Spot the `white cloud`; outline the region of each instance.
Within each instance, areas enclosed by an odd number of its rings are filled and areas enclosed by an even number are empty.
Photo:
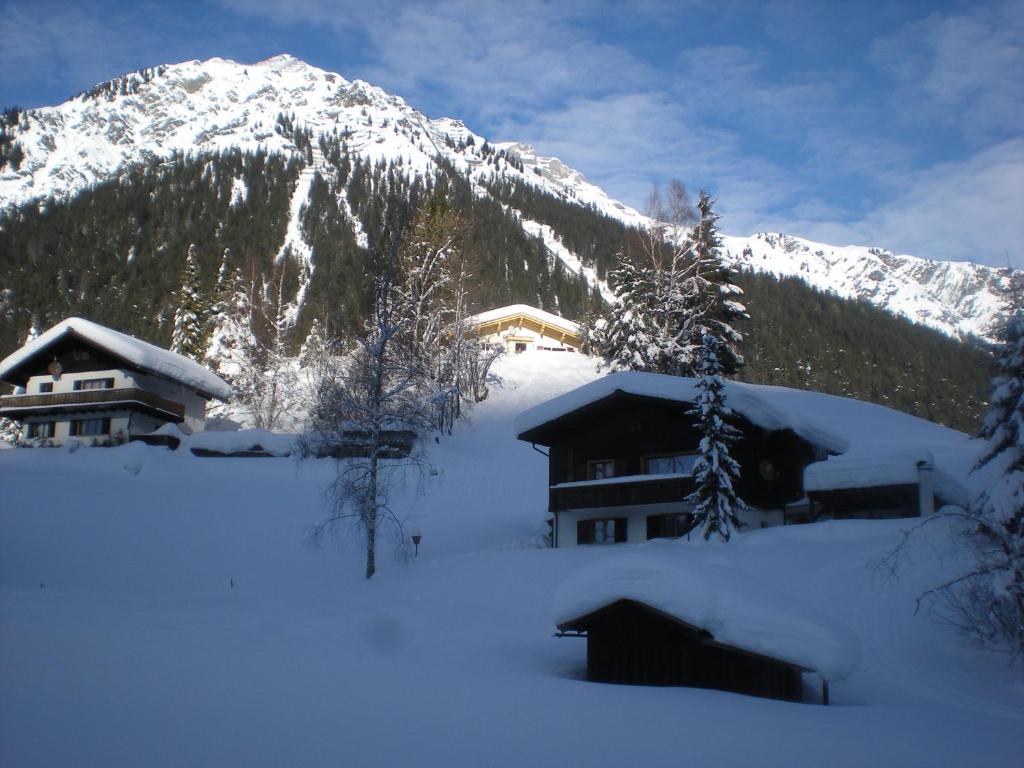
[[[436,115],[459,117],[494,140],[522,140],[582,171],[616,198],[640,207],[653,183],[677,176],[694,189],[705,185],[718,197],[726,231],[781,230],[829,241],[869,243],[926,256],[1000,261],[1021,242],[1021,127],[1024,123],[1024,3],[1007,2],[967,8],[955,14],[932,14],[876,42],[869,56],[896,85],[882,90],[867,88],[872,72],[797,63],[831,61],[827,47],[841,36],[841,17],[831,4],[802,0],[778,0],[764,13],[763,36],[756,47],[703,38],[692,21],[711,11],[728,28],[758,31],[747,8],[735,2],[649,0],[628,5],[606,0],[499,2],[495,0],[377,0],[218,0],[221,7],[273,25],[259,34],[305,25],[336,34],[341,74],[366,78]],[[213,29],[188,32],[163,6],[126,6],[107,12],[70,2],[10,0],[0,17],[7,66],[30,77],[65,82],[73,72],[82,86],[143,65],[196,56],[201,48],[222,53],[237,30]],[[675,25],[694,31],[679,37],[680,53],[673,62],[648,53],[643,32]],[[932,121],[964,134],[971,150],[945,145],[920,151],[915,138]]]
[[[962,161],[941,163],[926,170],[906,175],[902,190],[861,217],[849,222],[837,221],[826,215],[796,216],[776,222],[779,226],[765,226],[837,244],[853,243],[882,246],[898,252],[938,259],[979,261],[1004,266],[1007,260],[1018,266],[1024,265],[1024,215],[1024,139],[1017,138],[978,152]]]
[[[968,7],[963,14],[949,15],[936,13],[876,42],[872,51],[872,59],[881,70],[895,78],[899,86],[892,103],[896,111],[910,118],[925,116],[963,127],[973,138],[1020,132],[1024,118],[1024,3],[1011,1]]]
[[[97,83],[140,68],[195,57],[200,49],[222,52],[240,39],[234,30],[210,29],[164,5],[148,2],[109,6],[96,2],[75,2],[71,0],[11,0],[0,8],[0,38],[3,42],[4,67],[8,73],[16,73],[20,82],[40,87],[65,86],[69,91],[62,96],[68,97]],[[32,101],[22,106],[37,106],[38,102]]]

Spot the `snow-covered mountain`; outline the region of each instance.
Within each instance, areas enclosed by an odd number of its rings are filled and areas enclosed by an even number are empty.
[[[284,153],[298,152],[290,132],[279,130],[279,116],[316,135],[326,133],[342,135],[351,154],[369,160],[398,161],[410,173],[431,173],[442,160],[470,178],[479,194],[487,194],[482,183],[498,175],[539,188],[570,203],[588,207],[631,226],[643,226],[647,219],[634,209],[615,200],[557,159],[538,155],[531,145],[516,142],[488,143],[457,119],[430,119],[400,99],[362,81],[350,81],[284,54],[250,65],[217,58],[152,68],[104,83],[60,105],[27,110],[7,129],[9,147],[18,147],[19,162],[0,166],[0,208],[51,196],[65,199],[134,165],[186,153],[216,152],[236,148]],[[993,289],[999,279],[996,270],[968,263],[938,262],[876,248],[819,244],[782,234],[758,234],[751,237],[726,237],[728,255],[739,266],[800,278],[813,286],[846,297],[860,298],[951,335],[986,335],[1000,306]],[[554,229],[519,215],[524,230],[543,239],[551,254],[576,273],[580,270],[608,296],[595,271],[562,243]],[[315,151],[312,163],[296,184],[290,209],[293,221],[285,243],[296,254],[309,256],[298,222],[314,174],[324,159]]]

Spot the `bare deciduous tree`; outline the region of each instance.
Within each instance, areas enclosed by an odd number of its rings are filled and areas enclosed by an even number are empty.
[[[355,523],[365,541],[365,575],[368,580],[375,574],[379,530],[389,524],[398,534],[398,541],[404,543],[403,520],[390,506],[391,485],[412,467],[424,466],[415,451],[407,454],[396,448],[396,435],[429,431],[433,425],[432,403],[423,386],[424,371],[410,350],[407,322],[397,311],[397,299],[392,282],[385,278],[377,281],[372,312],[364,334],[357,338],[356,348],[348,356],[324,358],[315,386],[311,412],[312,432],[306,437],[310,453],[335,455],[336,477],[327,492],[329,511],[327,517],[313,528],[312,537],[315,541],[341,522]]]

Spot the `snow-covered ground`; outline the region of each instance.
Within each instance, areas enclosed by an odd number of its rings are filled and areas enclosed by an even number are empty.
[[[313,549],[305,541],[307,527],[321,517],[321,491],[332,476],[331,461],[206,458],[136,444],[114,449],[0,451],[0,766],[276,766],[285,765],[608,766],[751,765],[1006,766],[1016,764],[1024,747],[1024,683],[1001,660],[961,646],[953,630],[914,612],[913,596],[948,569],[948,542],[938,529],[913,549],[902,581],[881,581],[870,564],[897,541],[904,522],[853,521],[753,531],[726,545],[660,542],[554,551],[535,547],[546,503],[546,458],[514,439],[512,423],[517,412],[596,377],[589,359],[536,352],[500,361],[492,395],[453,436],[429,448],[438,473],[400,492],[397,503],[423,535],[419,557],[403,563],[384,552],[377,578],[364,582],[358,545],[344,536]],[[733,571],[848,627],[859,647],[857,671],[832,689],[833,707],[787,703],[695,689],[601,685],[584,682],[585,643],[552,637],[559,585],[580,569],[623,554],[684,561],[686,573]]]

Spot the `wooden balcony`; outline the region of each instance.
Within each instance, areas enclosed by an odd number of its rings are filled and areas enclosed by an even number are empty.
[[[549,494],[549,508],[551,512],[569,509],[581,509],[624,506],[682,501],[695,487],[692,477],[633,476],[637,479],[623,478],[621,482],[601,482],[593,484],[567,484],[563,486],[551,486]]]
[[[185,417],[185,405],[138,388],[116,388],[109,389],[86,390],[64,393],[48,393],[25,395],[12,395],[0,397],[0,415],[15,418],[21,418],[32,415],[54,414],[66,411],[92,411],[125,409],[145,411],[162,418],[177,422],[183,421]]]

